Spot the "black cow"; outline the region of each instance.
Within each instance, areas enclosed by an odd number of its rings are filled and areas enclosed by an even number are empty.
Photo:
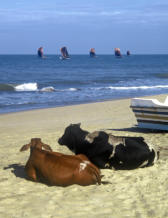
[[[144,167],[152,165],[158,157],[159,153],[157,152],[145,142],[143,137],[129,137],[115,136],[111,134],[107,134],[106,132],[102,131],[96,131],[92,133],[85,131],[80,128],[80,124],[72,124],[66,128],[64,134],[57,142],[61,145],[65,145],[72,151],[76,154],[85,154],[90,160],[92,162],[100,168],[128,169],[134,169],[140,167]]]

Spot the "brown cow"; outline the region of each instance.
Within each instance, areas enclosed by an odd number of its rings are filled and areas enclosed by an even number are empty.
[[[26,164],[25,168],[28,178],[34,181],[42,181],[50,185],[66,186],[74,184],[78,184],[84,186],[98,183],[100,186],[101,182],[101,178],[99,169],[89,161],[87,157],[83,154],[79,155],[65,155],[57,152],[53,152],[49,145],[43,143],[40,138],[32,138],[30,143],[23,146],[19,151],[24,151],[30,148],[30,156]],[[42,147],[46,149],[47,150],[42,150]]]

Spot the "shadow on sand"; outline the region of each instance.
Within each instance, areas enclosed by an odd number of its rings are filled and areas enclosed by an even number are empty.
[[[8,166],[3,168],[4,170],[11,169],[12,169],[11,172],[17,177],[23,178],[26,179],[26,174],[24,168],[24,166],[20,164],[12,164]]]
[[[3,168],[4,170],[11,169],[11,172],[17,177],[27,180],[32,181],[27,175],[25,171],[25,167],[23,165],[19,164],[12,164],[8,166]],[[37,172],[36,171],[37,175],[38,181],[36,181],[44,184],[48,186],[50,186],[45,179],[46,178],[44,178]]]
[[[141,133],[156,134],[164,134],[168,133],[168,131],[160,130],[146,129],[144,129],[136,127],[130,127],[132,128],[127,128],[117,129],[111,128],[113,129],[103,129],[105,130],[116,131],[120,131],[125,132],[123,131],[132,132]]]

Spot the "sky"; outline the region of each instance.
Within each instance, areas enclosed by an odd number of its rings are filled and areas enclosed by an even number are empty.
[[[60,46],[67,46],[70,54],[88,54],[90,47],[96,48],[96,54],[114,54],[114,47],[119,47],[124,55],[128,49],[134,54],[168,54],[168,0],[14,0],[1,1],[0,8],[0,54],[36,54],[38,47],[43,46],[45,54],[60,54]]]

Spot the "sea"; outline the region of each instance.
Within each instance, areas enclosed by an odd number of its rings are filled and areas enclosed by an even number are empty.
[[[168,55],[138,55],[122,56],[121,58],[117,58],[113,55],[99,55],[95,58],[90,58],[89,55],[71,55],[69,60],[61,60],[58,55],[46,55],[46,57],[42,59],[34,55],[0,55],[0,114],[36,109],[47,108],[70,105],[104,101],[108,100],[128,98],[161,94],[168,94]]]

